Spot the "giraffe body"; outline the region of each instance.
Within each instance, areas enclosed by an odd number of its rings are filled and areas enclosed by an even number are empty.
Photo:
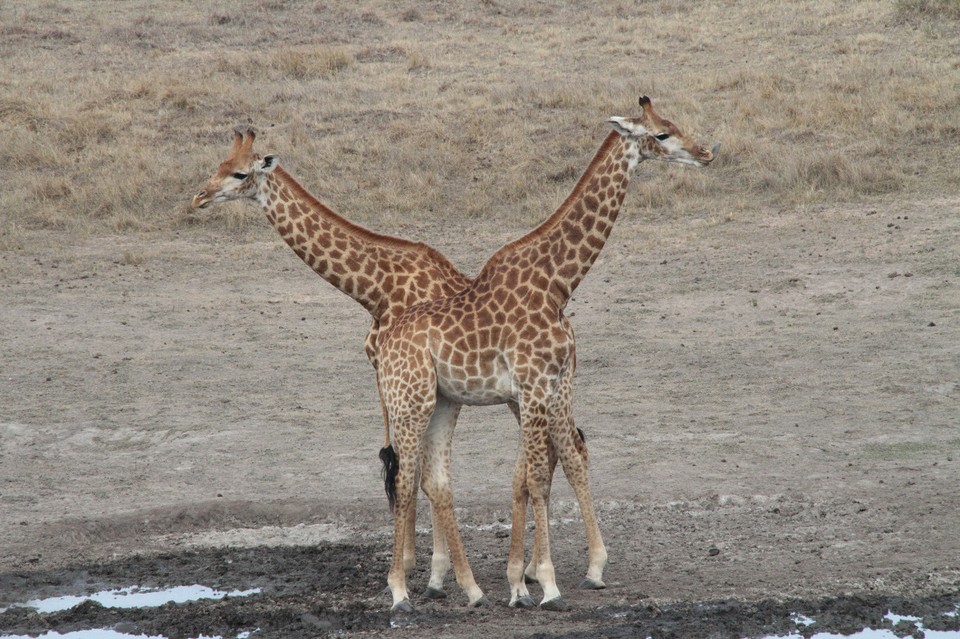
[[[547,505],[551,476],[551,449],[558,456],[579,503],[587,531],[589,563],[586,582],[593,587],[603,587],[602,574],[607,558],[590,496],[585,458],[582,454],[572,416],[572,377],[575,366],[575,339],[563,314],[567,301],[598,256],[619,213],[632,172],[642,159],[660,159],[705,166],[715,155],[690,141],[670,122],[657,116],[647,98],[641,98],[642,117],[609,119],[613,128],[569,197],[548,220],[522,238],[503,247],[487,263],[471,284],[455,295],[408,308],[377,336],[378,383],[390,428],[390,438],[399,455],[393,563],[388,577],[395,609],[410,609],[402,562],[406,531],[402,524],[415,499],[425,441],[453,426],[448,420],[436,419],[437,412],[450,410],[450,405],[509,403],[516,406],[521,424],[523,461],[515,468],[513,526],[508,571],[512,606],[526,606],[532,603],[523,578],[523,525],[526,500],[518,504],[518,496],[528,494],[534,510],[536,577],[544,591],[541,607],[560,607],[560,597],[550,556]],[[426,491],[448,542],[454,570],[472,603],[483,594],[469,586],[475,583],[452,515],[448,477]]]

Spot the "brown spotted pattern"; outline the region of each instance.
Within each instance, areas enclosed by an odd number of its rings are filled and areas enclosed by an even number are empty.
[[[529,605],[530,598],[522,577],[524,504],[515,499],[526,491],[533,505],[536,534],[536,577],[545,591],[541,605],[557,605],[560,598],[550,554],[546,501],[551,478],[550,465],[552,445],[576,494],[587,529],[589,565],[586,581],[589,587],[603,587],[602,572],[607,557],[590,497],[585,456],[573,425],[571,380],[575,366],[575,340],[563,313],[567,301],[598,256],[618,216],[633,169],[643,159],[657,159],[703,165],[713,160],[713,153],[693,144],[673,125],[654,113],[649,99],[641,98],[643,113],[639,118],[611,118],[615,131],[608,136],[569,197],[548,220],[522,238],[503,247],[487,263],[472,284],[454,295],[408,308],[377,336],[378,383],[391,430],[391,439],[399,457],[394,556],[388,579],[396,608],[409,608],[402,559],[406,532],[402,524],[413,507],[426,441],[447,436],[448,421],[441,417],[452,405],[514,402],[518,408],[522,433],[522,457],[514,474],[514,524],[508,568],[512,605]],[[475,584],[453,516],[448,480],[427,490],[439,524],[443,526],[456,576],[473,604],[483,599]]]
[[[273,156],[261,157],[253,152],[254,133],[248,130],[245,134],[235,130],[233,146],[227,158],[192,200],[194,208],[204,208],[213,203],[242,198],[252,199],[261,205],[268,220],[297,255],[320,276],[361,304],[372,314],[373,322],[365,342],[365,351],[373,366],[377,367],[376,339],[380,330],[405,308],[429,300],[447,297],[467,287],[472,281],[457,270],[445,256],[427,245],[372,233],[338,216],[308,192],[278,164]],[[447,411],[437,411],[435,418],[448,420],[448,435],[431,439],[423,455],[423,490],[429,494],[430,487],[449,482],[440,478],[449,476],[451,438],[459,411],[458,404]],[[450,566],[446,540],[442,534],[436,534],[429,587],[434,593],[442,592],[444,579]],[[415,509],[407,518],[408,535],[404,553],[404,566],[409,573],[414,567],[414,542]],[[385,445],[390,445],[388,424],[385,417]],[[551,473],[556,464],[556,456],[551,452]],[[434,525],[435,533],[443,529]]]

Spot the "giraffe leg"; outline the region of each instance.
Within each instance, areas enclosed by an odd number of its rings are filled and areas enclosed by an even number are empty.
[[[515,588],[510,566],[517,562],[522,566],[524,546],[523,542],[526,523],[526,503],[529,497],[526,481],[526,464],[523,447],[521,442],[516,465],[513,487],[513,514],[510,557],[508,561],[508,580],[511,584],[511,605],[526,607],[527,602],[533,603],[525,586]],[[540,556],[539,537],[535,535],[530,560],[523,574],[523,582],[528,583],[537,583],[536,568]],[[549,472],[550,480],[544,489],[549,514],[549,494],[557,458],[551,445],[548,452]],[[519,407],[515,402],[509,402],[508,406],[521,426]],[[521,603],[514,603],[525,597]]]
[[[526,585],[527,582],[535,582],[535,569],[533,559],[527,571],[523,571],[524,541],[526,522],[526,507],[529,496],[526,478],[526,460],[521,436],[513,480],[513,492],[511,537],[507,574],[511,592],[510,606],[526,608],[535,606]],[[518,422],[518,427],[522,425],[518,403],[510,401],[508,406]],[[539,555],[535,537],[533,555]],[[529,579],[527,573],[532,571]]]
[[[552,422],[556,430],[550,432],[552,443],[558,454],[566,476],[576,495],[584,522],[588,546],[588,568],[586,576],[579,585],[579,589],[601,589],[606,587],[601,576],[607,561],[607,555],[598,524],[589,487],[588,471],[585,446],[574,424],[571,402],[572,393],[561,393],[555,398],[558,403],[556,419]]]
[[[411,384],[409,380],[397,375],[385,375],[383,369],[378,369],[378,381],[390,424],[391,442],[397,457],[397,470],[395,484],[396,500],[394,510],[394,536],[393,555],[387,581],[391,591],[393,602],[391,610],[395,612],[411,612],[413,608],[410,602],[406,584],[405,555],[408,547],[413,547],[411,523],[415,523],[417,489],[420,482],[423,456],[423,439],[435,409],[435,397],[436,379],[432,369],[426,362],[420,371],[416,366],[417,362],[406,360],[401,364],[417,383]]]
[[[529,494],[527,486],[526,460],[522,443],[518,452],[513,481],[512,528],[507,573],[511,594],[509,605],[513,607],[532,608],[536,605],[528,590],[523,570],[524,540],[526,521],[526,507]]]
[[[434,531],[434,535],[444,535],[447,543],[450,560],[453,566],[457,581],[467,596],[469,607],[485,605],[489,603],[476,582],[466,556],[464,545],[455,520],[449,470],[450,466],[449,459],[450,444],[460,406],[449,401],[442,397],[438,397],[435,411],[429,425],[426,436],[425,454],[435,457],[427,464],[429,472],[423,477],[422,488],[427,493],[434,515],[434,520],[439,529]],[[444,459],[437,459],[438,453]]]
[[[547,609],[562,609],[563,605],[560,592],[556,583],[555,574],[550,552],[549,527],[545,489],[549,484],[548,439],[548,419],[546,406],[528,401],[521,405],[521,410],[523,425],[523,437],[526,460],[527,485],[534,513],[536,540],[539,546],[540,552],[537,564],[537,577],[544,594],[541,607]]]
[[[430,495],[428,481],[438,484],[443,480],[430,478],[450,476],[450,466],[453,431],[461,408],[460,404],[453,404],[440,399],[434,413],[433,420],[438,426],[429,428],[425,438],[423,458],[423,479],[420,484],[425,494]],[[430,577],[424,596],[428,598],[445,598],[444,581],[451,566],[449,544],[443,529],[441,514],[431,504],[432,531],[433,535],[433,552]],[[445,428],[438,425],[445,420]]]
[[[409,576],[413,571],[415,567],[416,557],[416,518],[417,512],[416,491],[415,489],[411,505],[406,514],[403,553],[403,567],[405,574]],[[419,485],[419,471],[414,479],[414,486]]]
[[[406,572],[404,568],[404,560],[405,538],[408,533],[409,513],[413,507],[416,498],[417,486],[415,481],[417,464],[421,458],[416,447],[398,445],[398,469],[396,481],[395,525],[395,533],[392,562],[387,581],[393,598],[392,611],[399,612],[411,612],[413,608],[409,600],[406,585]]]
[[[428,584],[423,594],[426,599],[441,599],[447,597],[443,584],[451,566],[449,554],[449,547],[435,510],[431,505],[431,514],[433,545],[433,551],[431,563],[431,572]]]
[[[387,408],[382,395],[378,386],[378,399],[380,404],[385,431],[385,439],[384,448],[388,448],[391,446],[390,425]],[[375,371],[376,373],[376,366],[374,366]]]
[[[548,440],[548,473],[546,483],[544,487],[544,498],[546,502],[548,517],[549,517],[550,496],[553,478],[558,459],[554,446]],[[537,576],[537,564],[539,563],[540,551],[537,537],[535,537],[530,560],[524,572],[524,579],[530,583],[534,583],[538,581]]]
[[[409,575],[414,570],[416,557],[415,547],[416,533],[416,500],[406,520],[406,531],[404,537],[403,564],[405,572]],[[385,459],[382,455],[392,447],[390,436],[390,423],[386,404],[378,386],[378,396],[385,428],[385,443],[381,453],[381,459]],[[370,354],[370,350],[368,347],[368,355],[373,363],[376,359]],[[376,323],[375,328],[371,330],[371,335],[375,335]],[[419,474],[415,483],[419,485]],[[384,473],[388,472],[385,463]]]

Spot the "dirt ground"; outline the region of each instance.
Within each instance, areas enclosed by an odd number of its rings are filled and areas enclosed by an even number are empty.
[[[392,529],[376,458],[383,437],[372,372],[361,349],[369,321],[362,309],[307,270],[268,226],[237,236],[193,231],[106,237],[65,246],[55,233],[35,233],[25,249],[0,254],[0,608],[38,597],[128,586],[202,584],[214,587],[263,589],[254,596],[124,612],[86,603],[67,612],[42,615],[16,606],[0,614],[0,634],[102,627],[174,637],[254,632],[253,637],[365,636],[490,638],[579,636],[732,637],[800,632],[789,614],[799,612],[818,620],[803,632],[889,626],[884,611],[929,615],[925,627],[957,628],[957,617],[944,617],[960,600],[960,199],[776,211],[721,221],[677,214],[640,220],[626,209],[603,254],[567,308],[578,334],[577,417],[590,447],[592,488],[610,558],[604,591],[575,590],[586,568],[584,535],[576,503],[561,474],[555,480],[552,530],[559,585],[571,609],[561,612],[509,610],[505,572],[512,468],[518,429],[505,407],[464,409],[455,442],[455,497],[471,565],[494,606],[471,611],[451,576],[446,601],[418,601],[413,617],[391,618],[385,584]],[[404,231],[441,249],[469,273],[520,229],[489,230],[480,220]],[[427,507],[422,497],[415,591],[425,587],[430,553]]]

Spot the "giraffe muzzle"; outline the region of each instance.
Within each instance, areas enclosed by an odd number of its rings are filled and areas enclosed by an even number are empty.
[[[207,199],[208,191],[205,189],[197,193],[194,197],[192,201],[192,208],[199,209],[206,208],[210,204],[210,200]]]
[[[708,164],[715,160],[720,148],[720,143],[716,143],[709,152],[702,147],[699,147],[699,151],[701,152],[701,156],[698,161],[701,166],[707,165]]]

